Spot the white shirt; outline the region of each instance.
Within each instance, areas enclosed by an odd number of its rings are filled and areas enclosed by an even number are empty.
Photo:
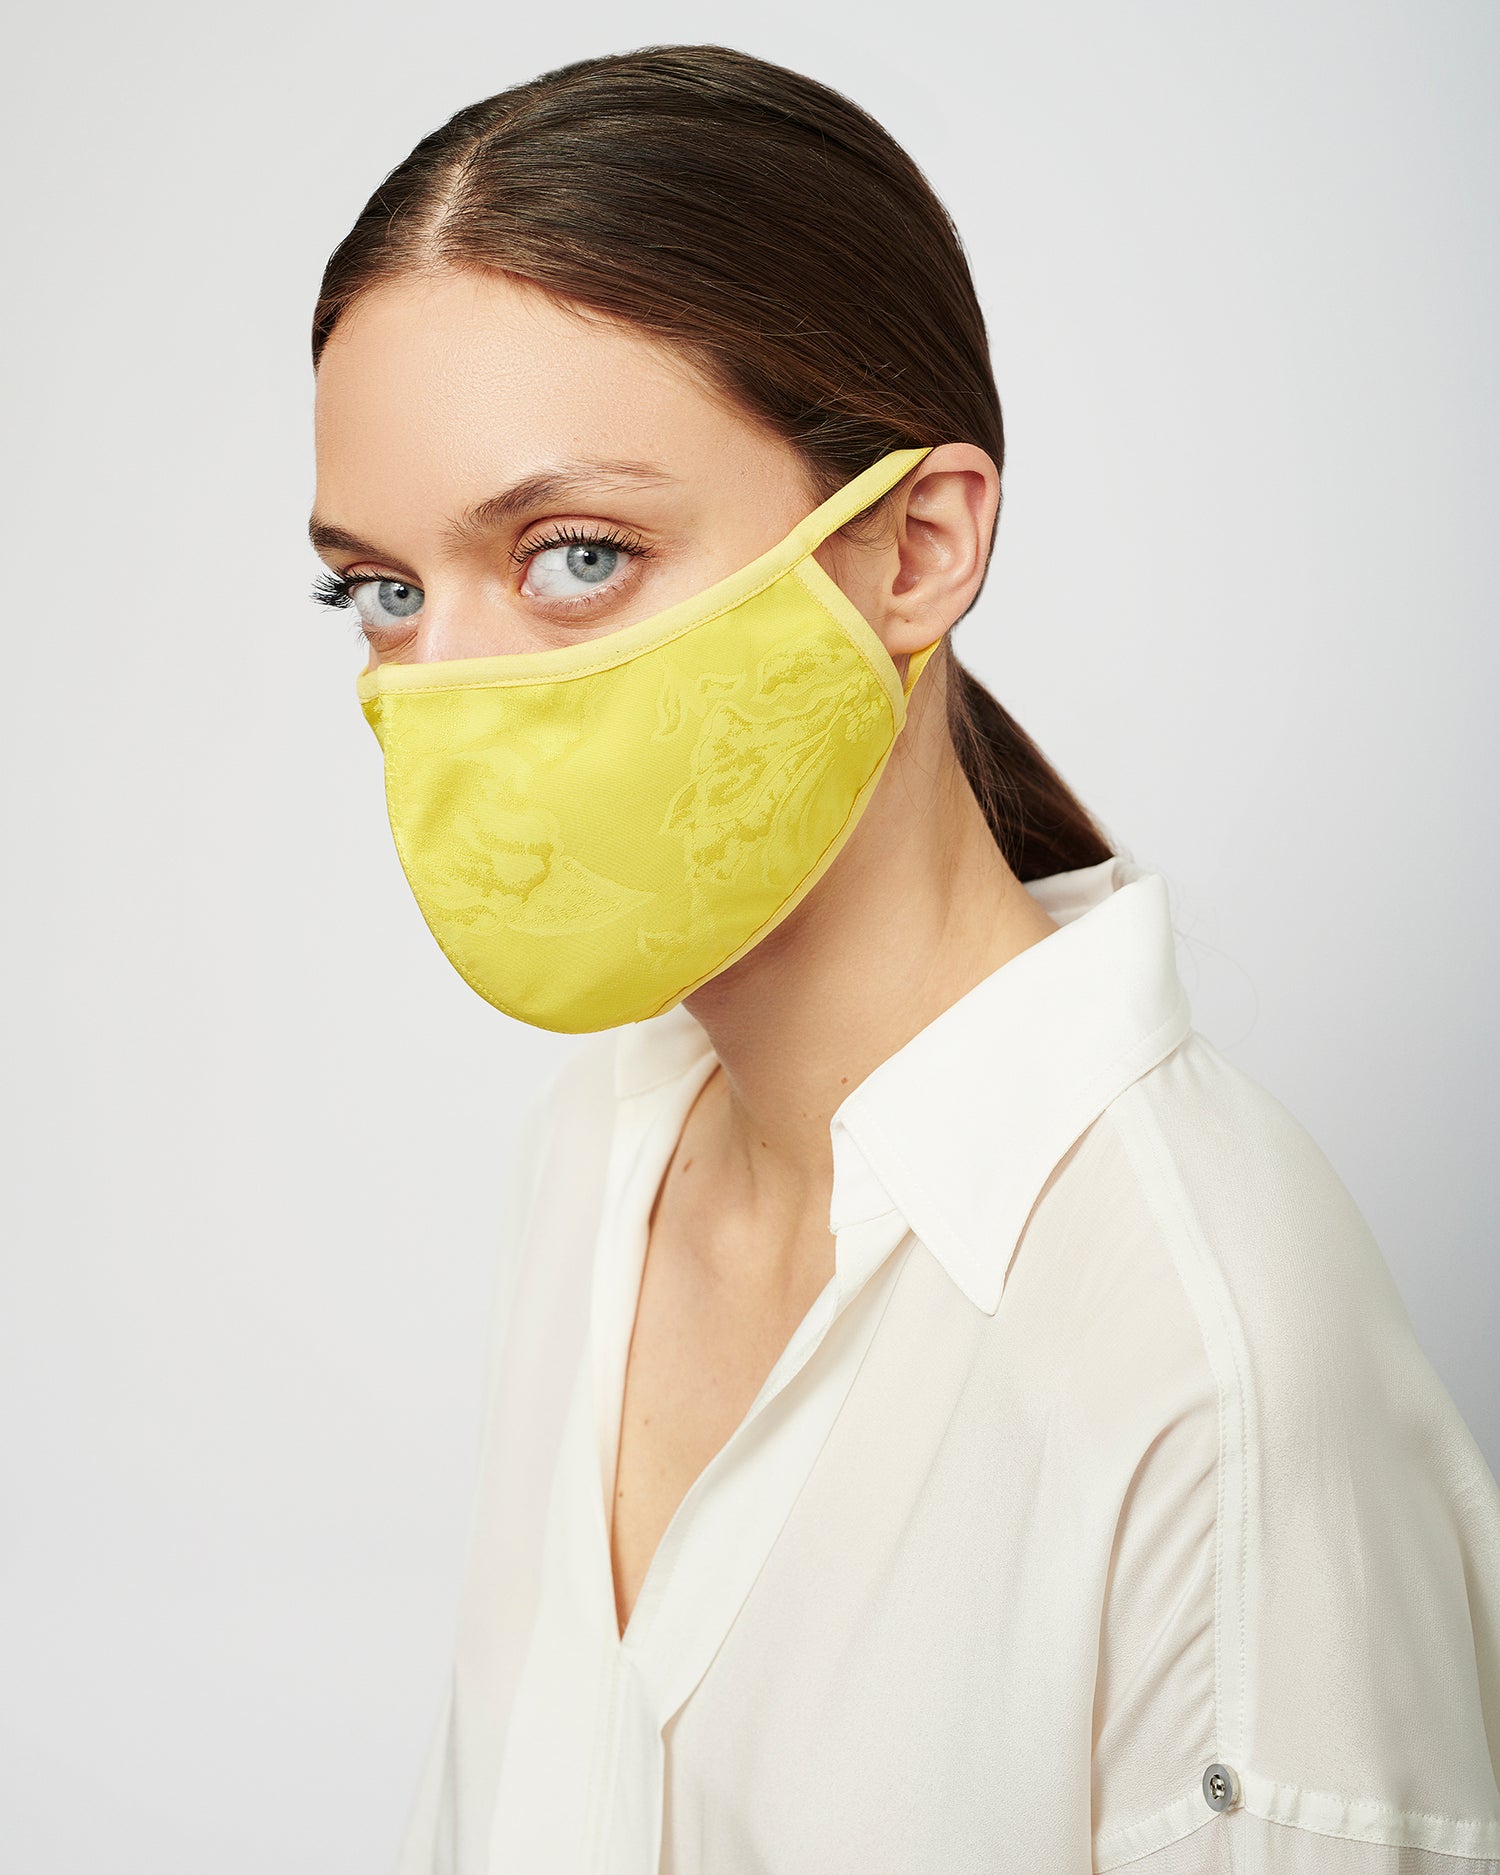
[[[1376,1241],[1330,1164],[1292,1114],[1191,1028],[1163,877],[1122,856],[1027,886],[1060,927],[985,979],[852,1090],[831,1121],[836,1274],[808,1310],[742,1422],[680,1502],[619,1637],[607,1535],[624,1379],[652,1202],[692,1101],[715,1064],[706,1033],[685,1008],[578,1043],[530,1114],[510,1204],[472,1535],[451,1681],[411,1814],[397,1875],[1161,1875],[1498,1875],[1500,1857],[1500,1488],[1418,1343]]]

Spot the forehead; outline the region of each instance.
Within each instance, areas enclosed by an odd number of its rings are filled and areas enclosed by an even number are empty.
[[[341,319],[321,356],[316,379],[315,426],[319,474],[341,480],[376,460],[401,459],[412,473],[494,468],[544,453],[679,451],[685,441],[702,448],[719,431],[746,423],[680,355],[641,331],[560,302],[531,284],[500,273],[446,272],[386,282],[362,295]]]

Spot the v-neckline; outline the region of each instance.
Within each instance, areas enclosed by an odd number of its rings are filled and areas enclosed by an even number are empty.
[[[686,1534],[683,1527],[753,1420],[796,1377],[842,1311],[841,1290],[861,1288],[909,1232],[895,1210],[845,1227],[836,1253],[843,1263],[810,1303],[741,1420],[687,1488],[663,1530],[640,1583],[624,1631],[620,1631],[612,1551],[612,1500],[617,1477],[629,1348],[642,1291],[652,1211],[691,1108],[719,1061],[710,1047],[669,1081],[638,1097],[651,1100],[653,1110],[630,1123],[628,1101],[619,1112],[595,1255],[586,1352],[592,1418],[595,1571],[609,1639],[622,1653],[637,1655],[650,1648],[653,1627]]]
[[[619,1628],[617,1594],[613,1568],[612,1505],[616,1485],[629,1352],[642,1293],[652,1214],[690,1112],[719,1061],[710,1047],[676,1078],[669,1094],[652,1089],[660,1103],[640,1134],[630,1161],[609,1184],[597,1242],[588,1329],[588,1356],[597,1450],[597,1474],[610,1619],[618,1643],[627,1643],[651,1577],[691,1486],[661,1534],[638,1590],[623,1634]]]

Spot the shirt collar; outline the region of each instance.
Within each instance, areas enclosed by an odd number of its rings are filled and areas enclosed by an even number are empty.
[[[991,973],[874,1070],[843,1101],[829,1122],[835,1167],[830,1226],[834,1233],[895,1208],[975,1306],[992,1315],[998,1307],[1014,1252],[1031,1209],[1056,1164],[1117,1095],[1173,1050],[1191,1028],[1188,998],[1178,973],[1166,880],[1121,854],[1094,865],[1026,882],[1026,889],[1060,927]],[[711,1048],[706,1033],[683,1003],[618,1032],[614,1083],[621,1098],[641,1093],[683,1074]]]

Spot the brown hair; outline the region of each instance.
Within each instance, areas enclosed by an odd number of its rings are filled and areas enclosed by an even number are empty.
[[[711,382],[798,450],[818,501],[891,449],[952,440],[981,446],[1004,473],[1004,433],[984,322],[958,231],[916,164],[876,121],[844,95],[794,71],[721,45],[661,45],[575,61],[464,108],[420,142],[381,183],[327,263],[313,322],[314,367],[343,312],[366,290],[393,277],[437,267],[502,270],[668,342]],[[1114,849],[1029,736],[954,655],[946,642],[950,730],[958,759],[1007,862],[1022,881],[1106,860]]]

